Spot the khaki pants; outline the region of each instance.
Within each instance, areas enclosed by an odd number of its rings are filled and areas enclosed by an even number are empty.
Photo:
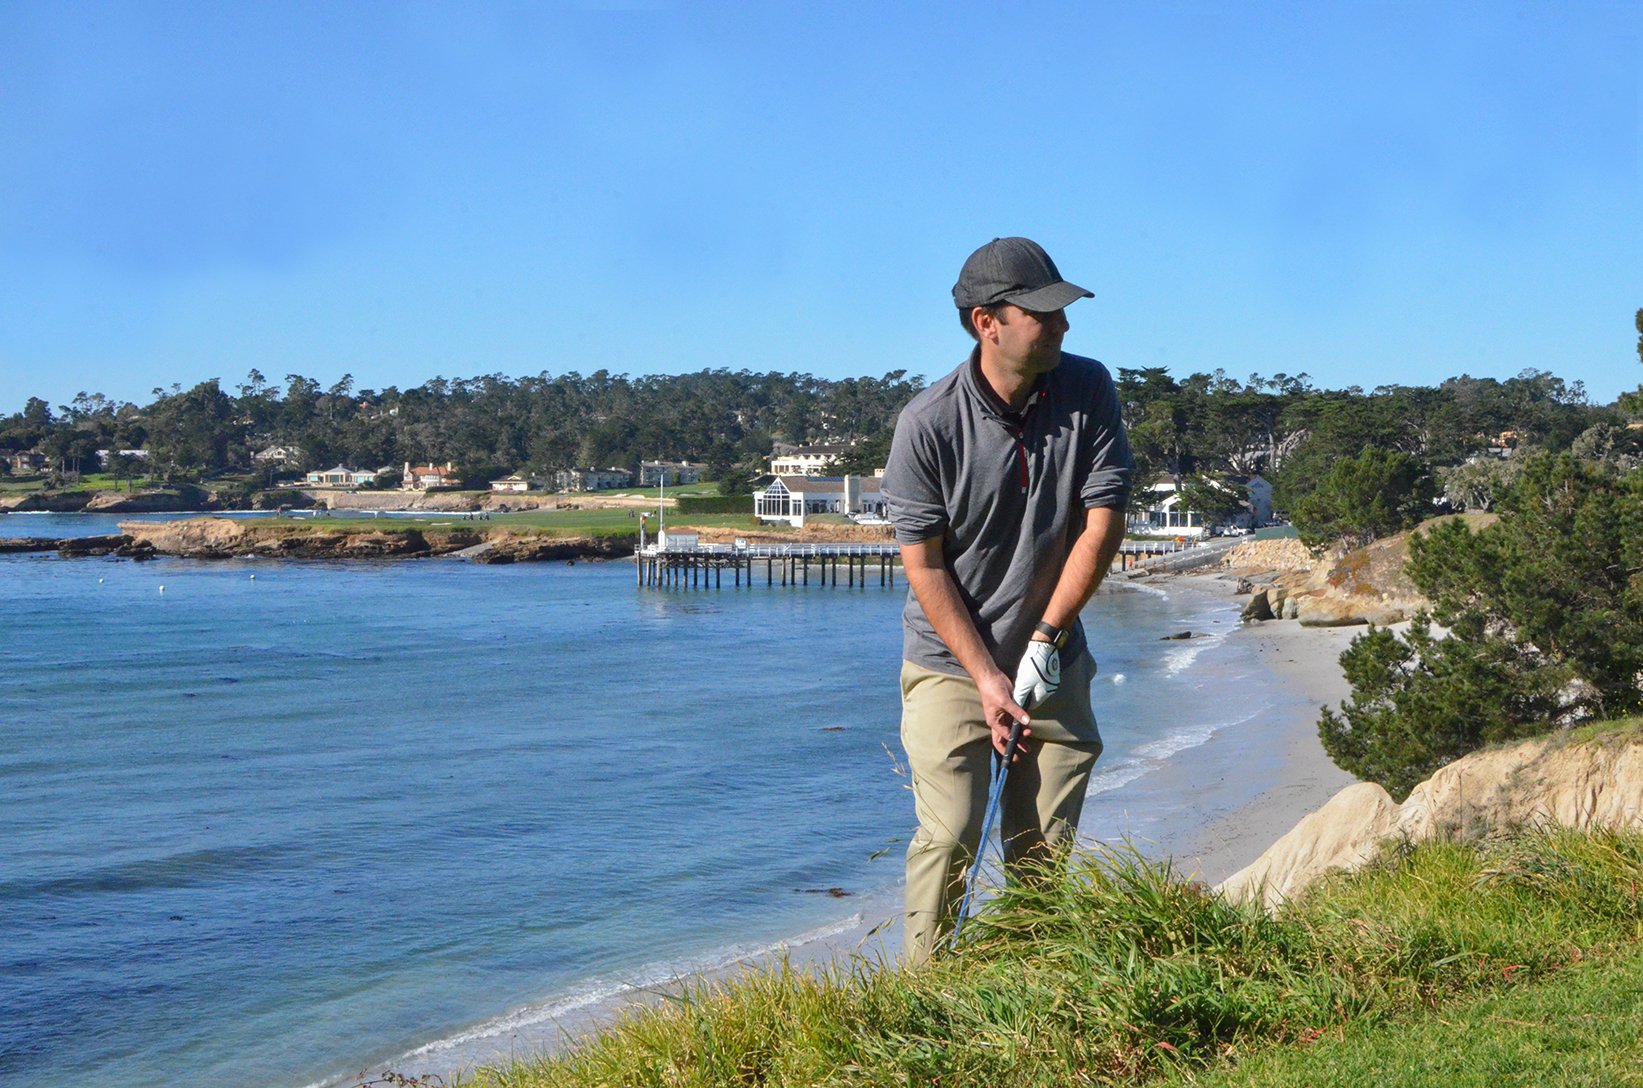
[[[919,827],[907,850],[904,953],[909,965],[925,961],[950,929],[963,889],[964,878],[978,848],[991,782],[993,753],[976,686],[968,677],[937,672],[904,661],[901,676],[903,708],[901,735],[909,763]],[[1088,779],[1103,747],[1089,698],[1096,665],[1087,650],[1064,662],[1060,689],[1030,714],[1032,734],[1027,751],[1010,769],[1000,807],[999,823],[1007,869],[1017,876],[1022,864],[1048,858],[1072,844]]]

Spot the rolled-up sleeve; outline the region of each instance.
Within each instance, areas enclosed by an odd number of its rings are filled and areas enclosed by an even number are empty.
[[[1125,508],[1134,483],[1135,467],[1122,417],[1115,385],[1103,366],[1095,404],[1092,410],[1086,432],[1088,462],[1091,467],[1081,487],[1081,499],[1086,508],[1108,507],[1121,510]]]
[[[948,530],[949,518],[940,478],[940,468],[932,436],[915,415],[904,411],[896,426],[881,488],[888,515],[899,543],[911,544],[941,536]]]

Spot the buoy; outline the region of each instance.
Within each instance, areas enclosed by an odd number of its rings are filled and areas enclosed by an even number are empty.
[[[163,594],[165,590],[165,586],[163,584],[159,586],[159,592]]]
[[[1120,684],[1126,682],[1126,676],[1122,673],[1116,673],[1112,678],[1112,682],[1115,684]]]
[[[251,575],[250,573],[250,580],[255,580],[256,576],[253,572]]]
[[[99,577],[98,582],[100,584],[104,584],[104,579]]]

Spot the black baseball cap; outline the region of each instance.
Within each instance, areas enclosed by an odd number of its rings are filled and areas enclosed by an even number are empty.
[[[997,238],[973,252],[965,262],[952,292],[955,304],[962,310],[1008,302],[1026,310],[1043,313],[1059,310],[1080,298],[1092,298],[1094,293],[1063,280],[1054,263],[1041,246],[1029,239],[1019,237]]]

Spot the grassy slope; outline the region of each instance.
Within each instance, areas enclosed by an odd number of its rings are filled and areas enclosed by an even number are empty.
[[[1193,1074],[1183,1071],[1166,1079],[1168,1084],[1209,1088],[1425,1088],[1499,1088],[1504,1085],[1572,1086],[1643,1085],[1643,951],[1636,951],[1571,967],[1549,983],[1514,988],[1417,1017],[1361,1028],[1351,1027],[1306,1046],[1273,1048],[1233,1065]]]
[[[779,967],[753,972],[733,984],[697,990],[658,1010],[634,1015],[567,1058],[484,1070],[477,1083],[510,1088],[599,1085],[1017,1085],[1134,1084],[1231,1074],[1232,1062],[1252,1055],[1237,1075],[1290,1061],[1290,1081],[1247,1079],[1225,1083],[1306,1083],[1325,1039],[1343,1035],[1340,1083],[1376,1083],[1353,1070],[1376,1067],[1409,1069],[1414,1046],[1494,1069],[1493,1083],[1517,1083],[1517,1021],[1533,1018],[1499,1012],[1525,1002],[1595,1014],[1590,1030],[1611,1032],[1616,1045],[1635,1045],[1635,1030],[1623,1027],[1638,1000],[1631,987],[1643,948],[1643,835],[1555,833],[1479,847],[1428,843],[1359,874],[1331,880],[1275,918],[1229,904],[1129,854],[1079,868],[1063,882],[1008,895],[977,925],[963,951],[919,971],[851,969],[818,978]],[[1458,1017],[1471,1017],[1490,1030],[1466,1033],[1467,1056],[1440,1033]],[[1546,1052],[1582,1040],[1582,1032],[1548,1028],[1538,1035]],[[1615,975],[1562,974],[1571,964],[1613,960]],[[1581,1057],[1590,1069],[1604,1068],[1600,1052]]]

